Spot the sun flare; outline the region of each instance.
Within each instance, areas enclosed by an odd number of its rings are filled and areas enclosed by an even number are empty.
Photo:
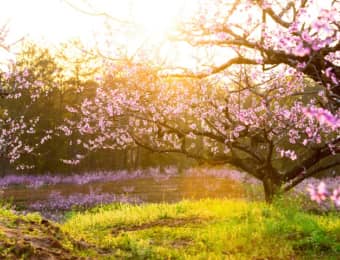
[[[189,15],[189,12],[193,12],[196,2],[193,0],[146,0],[142,1],[138,0],[131,0],[129,1],[111,1],[109,9],[112,12],[109,14],[116,18],[118,14],[122,20],[125,20],[132,23],[134,27],[133,29],[135,34],[134,37],[137,37],[143,40],[147,37],[149,41],[155,41],[164,40],[165,37],[178,26],[181,19]],[[121,14],[120,15],[118,9]]]
[[[133,11],[133,18],[137,24],[141,25],[141,28],[147,32],[152,33],[163,33],[177,25],[176,24],[176,21],[179,17],[180,12],[183,5],[183,1],[177,0],[169,1],[149,0],[145,2],[141,1],[137,1],[135,7]]]
[[[110,54],[113,49],[112,46],[119,46],[118,49],[123,49],[131,56],[135,56],[139,53],[144,57],[145,52],[151,59],[168,60],[179,59],[180,53],[185,49],[175,47],[169,43],[168,38],[177,28],[180,24],[182,20],[192,16],[197,9],[198,5],[198,0],[138,0],[120,1],[116,1],[107,2],[103,1],[100,8],[116,19],[112,26],[120,25],[120,27],[109,28],[112,34],[111,40],[106,49]],[[97,7],[99,8],[98,2],[96,2]],[[103,37],[107,36],[104,32]],[[102,39],[100,42],[105,43]],[[105,49],[104,44],[102,49]]]
[[[168,37],[180,24],[181,20],[190,17],[197,9],[199,1],[195,0],[114,0],[110,1],[104,0],[36,0],[32,1],[10,0],[0,10],[0,23],[3,24],[9,21],[10,33],[7,38],[9,42],[14,42],[24,37],[28,40],[42,45],[53,46],[71,40],[78,39],[88,47],[98,47],[108,55],[120,54],[121,50],[129,55],[133,55],[138,52],[158,58],[159,55],[167,56],[171,59],[180,60],[181,52],[188,52],[180,47],[169,46]],[[97,15],[105,13],[114,18],[110,20],[104,15]]]

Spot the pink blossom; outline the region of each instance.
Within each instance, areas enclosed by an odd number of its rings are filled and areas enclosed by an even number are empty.
[[[335,207],[340,207],[340,186],[336,189],[334,189],[332,195],[331,194],[330,198],[334,203],[337,206]]]
[[[304,109],[304,111],[308,117],[312,118],[314,117],[323,125],[327,125],[333,128],[334,129],[336,129],[340,127],[340,118],[336,115],[331,114],[327,109],[311,107],[309,108]]]
[[[28,77],[29,76],[29,72],[26,68],[23,73],[24,78],[25,77]]]
[[[311,183],[308,187],[307,190],[309,191],[310,195],[312,201],[315,201],[320,204],[322,201],[326,200],[328,193],[326,186],[324,182],[320,182],[320,184],[315,188]]]

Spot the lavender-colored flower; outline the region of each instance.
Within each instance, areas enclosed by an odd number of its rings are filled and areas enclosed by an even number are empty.
[[[68,196],[64,196],[59,192],[51,192],[48,200],[44,201],[38,201],[33,203],[28,206],[28,209],[32,210],[41,211],[51,210],[56,211],[66,211],[71,209],[75,207],[80,208],[88,208],[100,204],[107,204],[116,202],[129,203],[141,203],[141,200],[137,197],[123,195],[119,195],[111,193],[101,193],[100,190],[92,190],[87,194],[79,193],[75,193]]]
[[[0,188],[6,189],[8,186],[19,185],[25,186],[31,188],[40,188],[41,186],[50,185],[65,184],[82,185],[90,183],[99,182],[110,182],[126,180],[142,178],[153,176],[156,172],[154,168],[149,169],[132,171],[130,172],[122,170],[120,171],[109,171],[89,172],[81,174],[74,174],[66,176],[58,175],[53,176],[53,175],[48,174],[40,176],[32,175],[17,175],[13,174],[5,176],[0,178]],[[168,168],[165,175],[173,175],[174,170],[172,168]]]

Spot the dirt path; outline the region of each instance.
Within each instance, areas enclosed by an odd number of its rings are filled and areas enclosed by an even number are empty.
[[[193,224],[202,224],[208,220],[209,219],[205,219],[196,217],[191,217],[193,218],[178,218],[172,219],[174,218],[161,219],[143,224],[139,225],[126,226],[116,227],[110,232],[114,235],[117,235],[122,232],[135,231],[147,229],[155,227],[177,227],[184,226],[188,224],[192,225]]]
[[[0,215],[0,259],[47,259],[85,259],[76,256],[71,250],[79,250],[86,249],[88,246],[84,243],[74,241],[68,236],[62,232],[58,226],[44,219],[40,220],[28,220],[23,217],[17,216],[5,217]]]

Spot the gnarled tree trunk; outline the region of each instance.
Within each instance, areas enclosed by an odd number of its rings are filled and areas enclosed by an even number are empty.
[[[265,176],[262,181],[264,189],[265,201],[268,203],[272,203],[274,197],[278,194],[280,189],[280,185],[278,181],[275,180],[275,179],[268,176]]]

